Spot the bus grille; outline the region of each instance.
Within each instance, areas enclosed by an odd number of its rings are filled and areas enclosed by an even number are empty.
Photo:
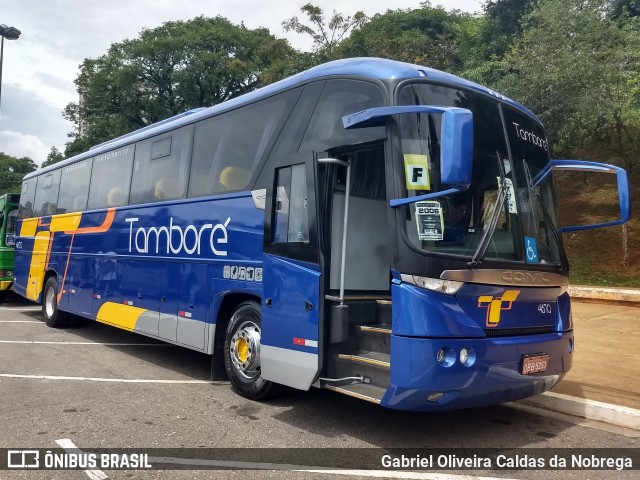
[[[538,327],[511,328],[497,329],[484,329],[485,334],[487,337],[508,336],[515,336],[532,335],[541,334],[552,333],[556,332],[556,327],[552,326],[542,326]]]

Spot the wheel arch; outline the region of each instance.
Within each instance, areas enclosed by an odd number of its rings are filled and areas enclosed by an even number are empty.
[[[212,354],[211,377],[212,380],[226,380],[227,376],[224,364],[224,356],[223,356],[225,336],[227,327],[233,313],[239,305],[250,300],[261,306],[261,297],[252,293],[244,292],[229,292],[223,298],[217,311],[215,324],[212,329],[213,335],[213,341],[210,345],[210,350],[208,353]]]

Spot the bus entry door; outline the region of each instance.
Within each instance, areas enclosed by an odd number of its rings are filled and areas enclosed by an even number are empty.
[[[316,168],[313,152],[304,152],[289,156],[274,164],[266,194],[265,213],[261,348],[260,353],[262,377],[268,380],[302,390],[308,390],[316,380],[322,364],[322,271],[319,252],[316,201]]]

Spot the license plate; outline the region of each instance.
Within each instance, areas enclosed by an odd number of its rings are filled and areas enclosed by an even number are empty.
[[[537,355],[523,356],[522,367],[521,371],[522,375],[527,375],[546,371],[547,367],[548,359],[548,354],[539,354]]]

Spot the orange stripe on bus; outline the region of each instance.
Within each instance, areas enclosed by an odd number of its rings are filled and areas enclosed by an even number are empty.
[[[79,228],[73,231],[66,231],[65,234],[78,234],[97,233],[101,233],[105,232],[109,230],[113,222],[115,215],[116,208],[109,208],[104,222],[100,226],[88,227]]]

